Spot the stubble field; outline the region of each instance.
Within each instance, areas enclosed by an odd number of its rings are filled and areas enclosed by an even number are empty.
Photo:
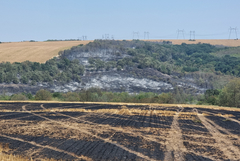
[[[216,108],[207,108],[199,106],[163,105],[128,105],[87,103],[89,104],[79,103],[6,103],[2,102],[0,105],[0,143],[8,144],[10,149],[8,153],[27,156],[37,160],[45,158],[50,158],[68,160],[161,160],[165,161],[174,160],[233,160],[240,160],[240,110]]]
[[[63,51],[64,50],[69,49],[73,46],[77,46],[77,45],[81,44],[85,45],[91,41],[50,41],[48,42],[19,42],[1,43],[0,46],[0,62],[12,62],[10,63],[17,62],[21,62],[29,60],[30,61],[43,63],[52,58],[56,56],[58,56],[59,51]]]

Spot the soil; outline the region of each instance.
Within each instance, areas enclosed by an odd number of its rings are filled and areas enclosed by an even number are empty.
[[[170,107],[158,106],[152,106],[128,105],[124,106],[118,105],[103,104],[59,103],[0,103],[0,143],[8,143],[11,150],[7,153],[22,155],[32,158],[36,160],[43,158],[53,158],[59,160],[132,160],[205,160],[240,160],[240,112],[236,111],[201,108],[174,106]]]

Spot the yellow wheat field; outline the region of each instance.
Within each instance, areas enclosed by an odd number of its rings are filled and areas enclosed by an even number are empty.
[[[76,46],[80,44],[84,44],[84,45],[90,42],[91,41],[50,41],[48,42],[19,42],[1,43],[0,46],[0,62],[21,62],[28,60],[34,62],[38,62],[43,63],[52,58],[56,56],[58,56],[58,52],[67,49],[71,48],[72,46]]]

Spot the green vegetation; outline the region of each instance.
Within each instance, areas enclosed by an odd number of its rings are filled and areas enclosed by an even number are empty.
[[[12,96],[0,95],[0,100],[47,100],[66,101],[99,102],[122,102],[143,103],[192,103],[198,99],[200,99],[196,96],[194,97],[190,95],[185,93],[177,88],[171,93],[164,93],[160,94],[149,92],[141,92],[138,94],[130,94],[126,92],[115,93],[113,92],[107,92],[102,90],[98,88],[89,88],[89,89],[76,92],[61,93],[57,92],[51,93],[49,91],[42,89],[38,91],[37,92],[35,96],[34,96],[29,93],[25,93],[13,94]]]
[[[200,95],[194,96],[190,94],[186,94],[181,88],[176,87],[172,92],[159,94],[150,92],[141,92],[137,94],[130,94],[126,92],[110,92],[104,91],[98,88],[89,88],[89,89],[76,92],[61,93],[57,92],[51,93],[49,91],[42,89],[37,92],[35,96],[29,93],[24,93],[14,94],[10,96],[4,94],[0,96],[0,100],[45,100],[70,101],[93,102],[118,102],[141,103],[151,103],[184,104],[194,104],[196,103],[202,105],[216,105],[230,107],[235,107],[240,108],[240,79],[237,78],[230,81],[224,88],[220,90],[214,89],[210,89],[205,92],[204,95]]]
[[[238,78],[231,80],[224,88],[220,90],[212,89],[206,91],[203,98],[197,103],[199,104],[204,104],[215,105],[231,107],[235,107],[240,108],[240,79]]]
[[[62,58],[67,58],[70,53],[75,52],[86,52],[102,50],[111,50],[113,55],[118,56],[129,55],[122,58],[111,61],[104,62],[97,58],[89,58],[90,66],[88,66],[96,70],[100,70],[104,69],[108,70],[114,68],[122,69],[135,66],[141,69],[148,68],[152,68],[166,74],[170,74],[173,72],[193,72],[198,71],[207,72],[211,72],[219,74],[221,73],[229,75],[240,76],[240,59],[233,54],[228,55],[224,54],[220,57],[213,53],[220,53],[226,51],[231,51],[234,53],[239,52],[239,48],[219,47],[208,44],[188,44],[184,43],[180,45],[173,45],[170,43],[166,43],[146,42],[137,40],[131,41],[120,41],[100,40],[96,40],[84,46],[77,46],[59,53]]]
[[[83,66],[76,60],[71,61],[67,59],[60,59],[54,58],[50,60],[49,60],[45,63],[41,64],[37,62],[32,62],[26,61],[22,63],[20,63],[16,62],[12,64],[8,62],[4,62],[0,63],[0,83],[12,83],[16,84],[20,83],[25,84],[36,85],[37,82],[44,82],[53,83],[54,80],[64,83],[68,82],[72,80],[78,82],[82,81],[81,80],[80,76],[84,73],[84,66]]]
[[[240,47],[230,47],[232,48],[228,48],[222,49],[216,52],[210,54],[217,57],[223,57],[227,55],[229,55],[233,57],[240,57]]]
[[[49,91],[42,89],[38,91],[35,96],[35,100],[47,100],[48,101],[52,99],[52,95]]]
[[[69,60],[69,54],[76,53],[105,50],[111,50],[111,55],[117,58],[110,61],[104,61],[98,58],[89,58],[89,64],[85,67],[93,71],[104,70],[108,71],[114,68],[118,70],[118,71],[129,68],[134,67],[141,69],[151,68],[159,71],[165,74],[178,73],[192,73],[199,71],[206,73],[213,73],[219,75],[225,74],[227,75],[240,76],[240,58],[234,57],[225,54],[220,58],[213,53],[217,53],[230,50],[231,49],[235,52],[238,48],[221,48],[207,44],[191,44],[173,45],[169,42],[162,43],[150,42],[146,42],[137,40],[131,41],[120,41],[100,40],[96,40],[86,45],[79,45],[59,53],[60,57],[49,60],[45,63],[40,64],[40,63],[27,61],[20,63],[16,62],[14,63],[4,62],[0,63],[0,83],[12,83],[16,84],[20,83],[24,84],[35,85],[39,82],[53,83],[55,81],[63,83],[71,81],[80,82],[85,70],[83,65],[79,64],[79,60]]]

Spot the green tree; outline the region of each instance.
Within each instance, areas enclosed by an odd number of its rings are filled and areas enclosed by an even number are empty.
[[[49,91],[42,89],[38,91],[37,92],[35,96],[35,99],[38,100],[51,100],[52,99],[52,95]]]
[[[0,72],[0,83],[3,83],[5,80],[5,73],[4,72]]]
[[[12,94],[11,100],[27,100],[28,99],[25,95],[21,94],[14,94],[13,96]]]
[[[77,93],[73,92],[69,92],[65,94],[63,94],[63,97],[66,102],[67,101],[79,101],[80,99],[79,100],[79,95]]]
[[[239,109],[240,105],[240,79],[238,78],[231,80],[222,90],[222,91],[219,96],[219,105],[233,107],[238,107]]]
[[[23,84],[27,84],[28,83],[28,79],[27,76],[23,75],[20,80]]]

